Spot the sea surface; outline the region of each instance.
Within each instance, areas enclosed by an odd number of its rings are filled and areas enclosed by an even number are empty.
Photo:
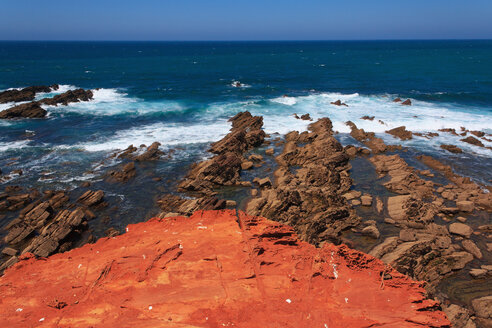
[[[238,112],[247,110],[256,115],[263,115],[266,132],[283,134],[293,130],[304,130],[309,122],[296,119],[292,115],[309,113],[313,119],[327,116],[333,121],[337,136],[345,144],[352,143],[346,121],[351,120],[367,131],[374,131],[389,144],[402,143],[383,131],[403,125],[413,132],[429,132],[444,128],[479,130],[492,134],[492,41],[339,41],[335,42],[0,42],[0,90],[35,85],[61,84],[58,93],[74,88],[95,89],[93,101],[48,108],[48,119],[0,121],[0,168],[7,174],[14,169],[23,169],[23,176],[13,175],[11,180],[2,184],[16,184],[43,189],[77,188],[85,180],[95,185],[102,184],[106,170],[119,164],[118,160],[107,158],[117,150],[159,141],[165,151],[175,149],[170,160],[144,164],[164,180],[155,182],[149,174],[137,175],[136,181],[126,186],[103,187],[108,197],[118,201],[119,209],[110,215],[113,226],[123,226],[129,222],[142,220],[154,214],[155,200],[159,193],[169,191],[191,163],[204,157],[209,143],[219,139],[228,132],[230,125],[226,120]],[[458,137],[445,132],[429,140],[417,137],[403,144],[414,151],[431,154],[452,165],[457,172],[471,177],[481,183],[490,183],[492,176],[492,150],[462,143]],[[438,146],[444,143],[456,144],[466,152],[459,155],[448,153]],[[394,97],[410,98],[414,105],[405,107],[391,101]],[[339,99],[350,107],[337,107],[329,103]],[[364,115],[375,116],[374,121],[361,120]],[[0,110],[7,108],[13,104],[0,104]],[[240,81],[241,87],[235,87],[234,81]],[[492,146],[491,142],[483,141],[486,146]],[[51,95],[39,94],[39,98]]]

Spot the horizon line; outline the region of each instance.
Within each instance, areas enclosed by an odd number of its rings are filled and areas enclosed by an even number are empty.
[[[16,40],[4,39],[0,39],[0,42],[184,42],[257,42],[352,42],[375,41],[491,41],[492,38],[429,38],[421,39],[417,38],[399,39],[389,39],[382,38],[384,39],[267,39],[263,40],[253,39],[243,39],[245,40],[237,39],[223,40],[219,39],[201,40],[181,40],[177,39],[175,40],[171,39],[165,40],[155,40],[151,39],[147,40],[134,40],[130,39],[126,40],[110,39],[105,40],[83,39],[79,40],[63,39],[52,39],[54,40],[46,39],[47,40],[39,39],[22,39]]]

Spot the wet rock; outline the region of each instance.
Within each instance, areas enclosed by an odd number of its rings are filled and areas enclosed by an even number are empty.
[[[455,304],[451,304],[447,306],[445,305],[442,306],[443,312],[447,314],[448,319],[452,322],[454,327],[461,328],[476,328],[475,324],[471,318],[471,314],[469,310],[466,309]]]
[[[464,223],[468,220],[467,219],[463,217],[462,218],[461,216],[456,218],[459,222]]]
[[[310,114],[306,113],[308,114],[305,114],[301,115],[300,119],[303,120],[312,120],[312,117],[311,119]]]
[[[402,101],[401,98],[397,97],[398,98],[393,99],[393,102],[401,102]]]
[[[457,201],[456,204],[459,210],[463,212],[473,212],[474,208],[474,203],[471,201]]]
[[[407,130],[405,126],[401,126],[390,130],[388,130],[385,132],[401,139],[402,140],[408,140],[412,139],[412,132]]]
[[[473,231],[468,225],[461,223],[451,223],[449,227],[449,232],[463,237],[469,238],[473,232]]]
[[[37,102],[41,104],[56,106],[60,104],[65,105],[65,106],[73,102],[90,101],[93,97],[93,92],[90,90],[85,90],[80,88],[75,90],[69,90],[64,93],[57,95],[52,98],[45,98]]]
[[[32,103],[21,104],[7,109],[0,112],[0,119],[5,119],[26,118],[44,118],[48,112],[42,108],[39,104],[30,102]]]
[[[387,146],[381,138],[377,138],[373,132],[366,132],[362,129],[358,129],[356,125],[353,122],[349,121],[345,124],[351,128],[350,135],[355,139],[363,143],[371,149],[375,153],[379,153],[384,152],[388,150],[392,150],[401,149],[401,146]]]
[[[358,151],[357,148],[351,145],[345,147],[345,152],[348,156],[353,157],[355,157],[356,156]]]
[[[162,145],[158,142],[153,142],[147,149],[144,153],[135,157],[135,161],[139,162],[157,160],[165,153],[159,150],[159,146]]]
[[[474,242],[468,239],[464,240],[462,242],[463,249],[470,253],[475,257],[479,259],[483,258],[482,257],[482,254],[480,250]]]
[[[472,306],[475,311],[476,315],[481,318],[488,319],[492,319],[492,296],[486,296],[476,299],[472,300]]]
[[[102,202],[104,196],[104,192],[102,190],[94,191],[88,190],[90,191],[85,192],[77,201],[87,206],[94,206]]]
[[[349,107],[348,106],[348,105],[344,103],[339,99],[340,100],[337,100],[333,102],[331,102],[332,105],[341,106]]]
[[[353,206],[357,206],[361,205],[361,201],[358,199],[355,199],[351,200],[351,205]]]
[[[24,88],[20,90],[16,89],[7,90],[0,93],[0,103],[16,102],[29,101],[34,100],[36,93],[44,92],[45,93],[53,91],[58,89],[60,87],[56,84],[51,86],[33,86]]]
[[[378,239],[380,237],[380,233],[376,226],[371,225],[362,229],[362,234],[368,236],[372,238]]]
[[[265,154],[267,155],[271,155],[270,156],[274,155],[274,150],[273,148],[269,148],[265,150]]]
[[[452,153],[461,153],[463,152],[462,149],[454,145],[447,144],[444,144],[440,145],[440,148],[444,149]]]
[[[475,268],[469,271],[469,274],[474,278],[478,279],[483,278],[487,276],[487,270],[483,269],[479,269]]]
[[[381,198],[379,197],[377,197],[376,200],[376,209],[379,214],[382,214],[384,210],[384,204]]]
[[[412,105],[412,103],[410,99],[408,99],[404,101],[400,104],[408,106]]]
[[[135,177],[136,173],[135,163],[134,162],[130,162],[120,167],[120,169],[119,170],[111,171],[109,174],[108,180],[115,182],[122,182],[120,183],[126,182],[134,177]]]
[[[366,116],[361,117],[361,119],[366,120],[373,121],[375,117],[374,116],[370,116],[364,115]]]
[[[479,140],[471,136],[468,137],[463,139],[459,139],[462,141],[476,146],[482,147],[485,147],[483,143]]]
[[[237,206],[237,202],[233,200],[227,200],[226,203],[226,208],[235,208]]]
[[[111,227],[105,231],[105,236],[109,238],[110,238],[120,235],[120,232],[116,229],[112,227]]]
[[[270,178],[266,177],[266,178],[259,179],[261,178],[255,178],[253,181],[258,184],[259,187],[262,188],[271,187],[272,185]]]
[[[244,170],[248,170],[252,168],[253,168],[253,162],[250,161],[246,161],[241,164],[241,169]]]
[[[364,195],[360,197],[361,201],[361,204],[364,206],[372,206],[373,199],[371,195]]]
[[[10,256],[16,256],[18,252],[17,250],[9,247],[5,247],[2,251],[2,255],[3,254]]]

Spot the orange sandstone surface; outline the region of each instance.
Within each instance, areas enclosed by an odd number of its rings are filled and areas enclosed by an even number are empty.
[[[450,323],[434,301],[426,298],[422,283],[413,281],[370,256],[343,246],[325,244],[321,249],[300,241],[290,227],[258,217],[251,217],[241,212],[229,211],[200,211],[189,217],[154,219],[144,223],[129,225],[125,234],[112,238],[104,238],[95,243],[64,253],[37,259],[27,253],[0,278],[0,327],[321,327],[448,327]]]

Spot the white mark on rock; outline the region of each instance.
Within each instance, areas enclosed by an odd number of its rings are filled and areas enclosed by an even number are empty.
[[[345,303],[348,303],[348,298],[346,296],[345,300]]]
[[[17,307],[16,312],[21,312],[24,310],[22,308],[18,308]]]
[[[181,244],[179,244],[179,248],[182,249],[183,249],[183,245]]]
[[[144,254],[142,255],[144,260],[146,259],[146,255]]]
[[[338,272],[336,268],[336,265],[334,264],[332,264],[333,269],[333,273],[336,280],[338,277]]]
[[[286,299],[286,302],[290,304],[292,302],[291,299]]]
[[[78,267],[79,270],[82,266],[82,264],[79,264]]]
[[[127,226],[126,228],[126,232],[129,232],[129,228]]]
[[[42,322],[46,319],[44,317],[40,319],[39,318],[39,322]]]
[[[153,310],[151,309],[154,307],[150,306],[148,308],[149,310]]]
[[[325,322],[324,327],[324,328],[328,328],[328,326]]]

